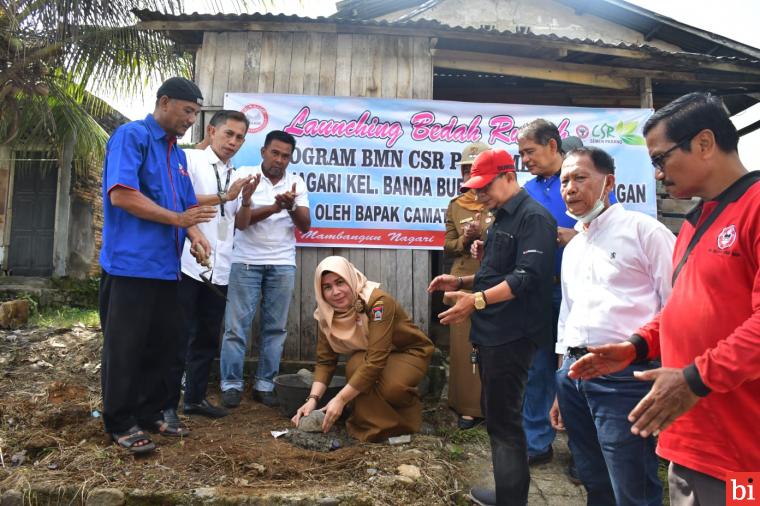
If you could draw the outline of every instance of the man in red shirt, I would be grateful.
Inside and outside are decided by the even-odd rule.
[[[673,505],[709,505],[725,503],[727,474],[734,472],[760,471],[760,438],[756,424],[760,416],[760,181],[760,172],[748,172],[737,155],[738,135],[720,99],[708,94],[691,92],[659,110],[645,123],[644,132],[657,179],[662,181],[670,195],[677,198],[699,197],[703,199],[687,216],[678,237],[673,256],[674,273],[672,295],[660,313],[624,343],[594,347],[570,369],[570,376],[583,380],[623,369],[631,362],[661,356],[662,368],[635,374],[639,379],[654,382],[650,391],[629,415],[633,433],[645,437],[659,434],[657,453],[671,462],[669,470],[670,498]]]

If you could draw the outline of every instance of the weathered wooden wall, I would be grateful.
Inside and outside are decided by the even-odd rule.
[[[196,80],[205,98],[204,109],[209,112],[223,107],[224,92],[281,93],[310,95],[432,99],[433,68],[429,38],[357,34],[343,34],[294,31],[251,31],[247,32],[205,32],[202,46],[196,57]],[[384,289],[393,294],[410,313],[421,328],[428,330],[430,317],[430,300],[426,291],[431,275],[431,255],[428,251],[410,250],[323,248],[297,248],[298,269],[294,294],[290,307],[287,338],[283,358],[291,360],[313,360],[315,355],[316,327],[312,314],[315,306],[313,275],[316,266],[324,257],[335,254],[347,257],[370,279],[379,281]]]

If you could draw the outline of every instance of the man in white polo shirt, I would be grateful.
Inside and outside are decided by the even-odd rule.
[[[261,179],[251,199],[243,198],[234,222],[238,232],[235,236],[227,306],[225,313],[225,330],[221,353],[221,378],[222,402],[227,407],[239,406],[243,385],[243,367],[247,343],[257,306],[261,303],[261,334],[258,366],[253,387],[253,399],[270,407],[277,406],[273,380],[278,371],[285,338],[288,310],[293,291],[296,271],[295,252],[295,227],[304,233],[310,229],[310,216],[306,185],[301,177],[286,171],[296,144],[294,136],[276,129],[268,133],[261,151],[262,161],[259,167],[240,167],[241,175],[261,175]]]
[[[642,361],[616,373],[586,380],[573,379],[568,376],[569,369],[590,347],[623,341],[662,309],[671,291],[671,260],[675,238],[665,226],[645,214],[624,209],[620,204],[611,205],[609,195],[615,183],[613,158],[600,148],[584,147],[569,151],[563,163],[560,176],[560,191],[571,217],[577,221],[575,228],[578,233],[565,247],[561,269],[562,300],[559,319],[556,352],[563,355],[561,366],[556,374],[558,403],[552,409],[550,417],[555,428],[567,428],[570,445],[579,476],[588,493],[588,505],[650,505],[662,503],[662,488],[657,474],[658,466],[654,437],[644,439],[632,433],[628,414],[649,391],[650,383],[636,379],[635,373],[658,367],[656,362]]]
[[[226,416],[226,410],[213,405],[205,398],[211,365],[218,350],[225,304],[222,294],[226,293],[229,275],[234,227],[234,217],[239,207],[239,194],[250,197],[259,180],[250,175],[242,177],[232,166],[231,159],[243,145],[249,121],[240,111],[222,110],[214,114],[207,128],[208,148],[185,151],[188,163],[188,173],[200,205],[217,206],[217,214],[212,220],[198,226],[211,244],[210,260],[213,268],[205,277],[217,288],[213,289],[204,283],[199,275],[207,269],[199,264],[191,254],[189,242],[185,244],[181,260],[182,277],[179,287],[179,299],[185,326],[177,356],[168,371],[170,398],[163,415],[175,413],[180,399],[181,379],[185,373],[184,413],[217,418]]]

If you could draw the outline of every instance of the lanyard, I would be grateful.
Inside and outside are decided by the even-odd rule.
[[[220,176],[219,178],[218,168],[217,164],[214,164],[214,167],[217,184],[218,191],[219,193],[227,191],[229,184],[232,170],[227,170],[227,174],[224,188],[222,188],[221,183]],[[221,215],[223,218],[225,214],[224,209],[224,203],[220,201],[220,209]]]

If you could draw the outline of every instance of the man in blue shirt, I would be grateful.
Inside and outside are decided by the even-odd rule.
[[[576,233],[573,227],[576,221],[565,214],[566,206],[560,194],[559,175],[563,160],[562,142],[559,131],[554,124],[543,119],[537,119],[521,127],[518,138],[519,153],[524,165],[535,177],[524,185],[524,189],[552,214],[558,225],[557,242],[558,248],[555,256],[552,300],[553,304],[553,325],[554,341],[556,342],[556,326],[561,299],[561,289],[559,281],[562,252],[565,245]],[[529,463],[533,465],[550,461],[553,455],[552,444],[555,434],[550,422],[549,413],[555,397],[555,372],[557,368],[557,358],[552,344],[546,347],[540,347],[537,351],[530,369],[526,389],[523,410],[523,423],[527,438]]]
[[[162,414],[168,393],[164,377],[168,359],[174,355],[179,342],[181,327],[177,290],[180,273],[180,259],[186,234],[199,263],[211,253],[209,243],[195,225],[211,220],[217,211],[213,206],[198,206],[187,170],[186,157],[176,142],[195,121],[202,102],[201,92],[195,84],[184,78],[174,77],[164,82],[158,90],[155,110],[144,119],[124,124],[114,132],[107,145],[102,184],[104,217],[99,309],[104,338],[101,369],[104,428],[118,445],[134,453],[150,452],[156,447],[143,429],[156,431],[164,435],[182,436],[189,432],[180,422],[175,413]]]
[[[557,250],[554,263],[554,281],[552,298],[554,342],[557,340],[557,323],[562,298],[560,280],[561,263],[565,245],[577,234],[574,228],[576,221],[566,214],[566,206],[561,196],[559,176],[565,153],[576,147],[583,146],[579,138],[569,137],[562,141],[558,128],[552,123],[544,119],[537,119],[521,126],[518,136],[518,150],[523,163],[534,177],[524,185],[524,189],[552,214],[557,223]],[[550,421],[549,412],[555,399],[557,358],[553,347],[539,348],[532,364],[526,389],[523,412],[530,464],[534,465],[550,461],[553,455],[552,444],[555,434]],[[568,470],[571,480],[579,483],[572,461]],[[611,202],[615,203],[614,193],[610,193]]]

